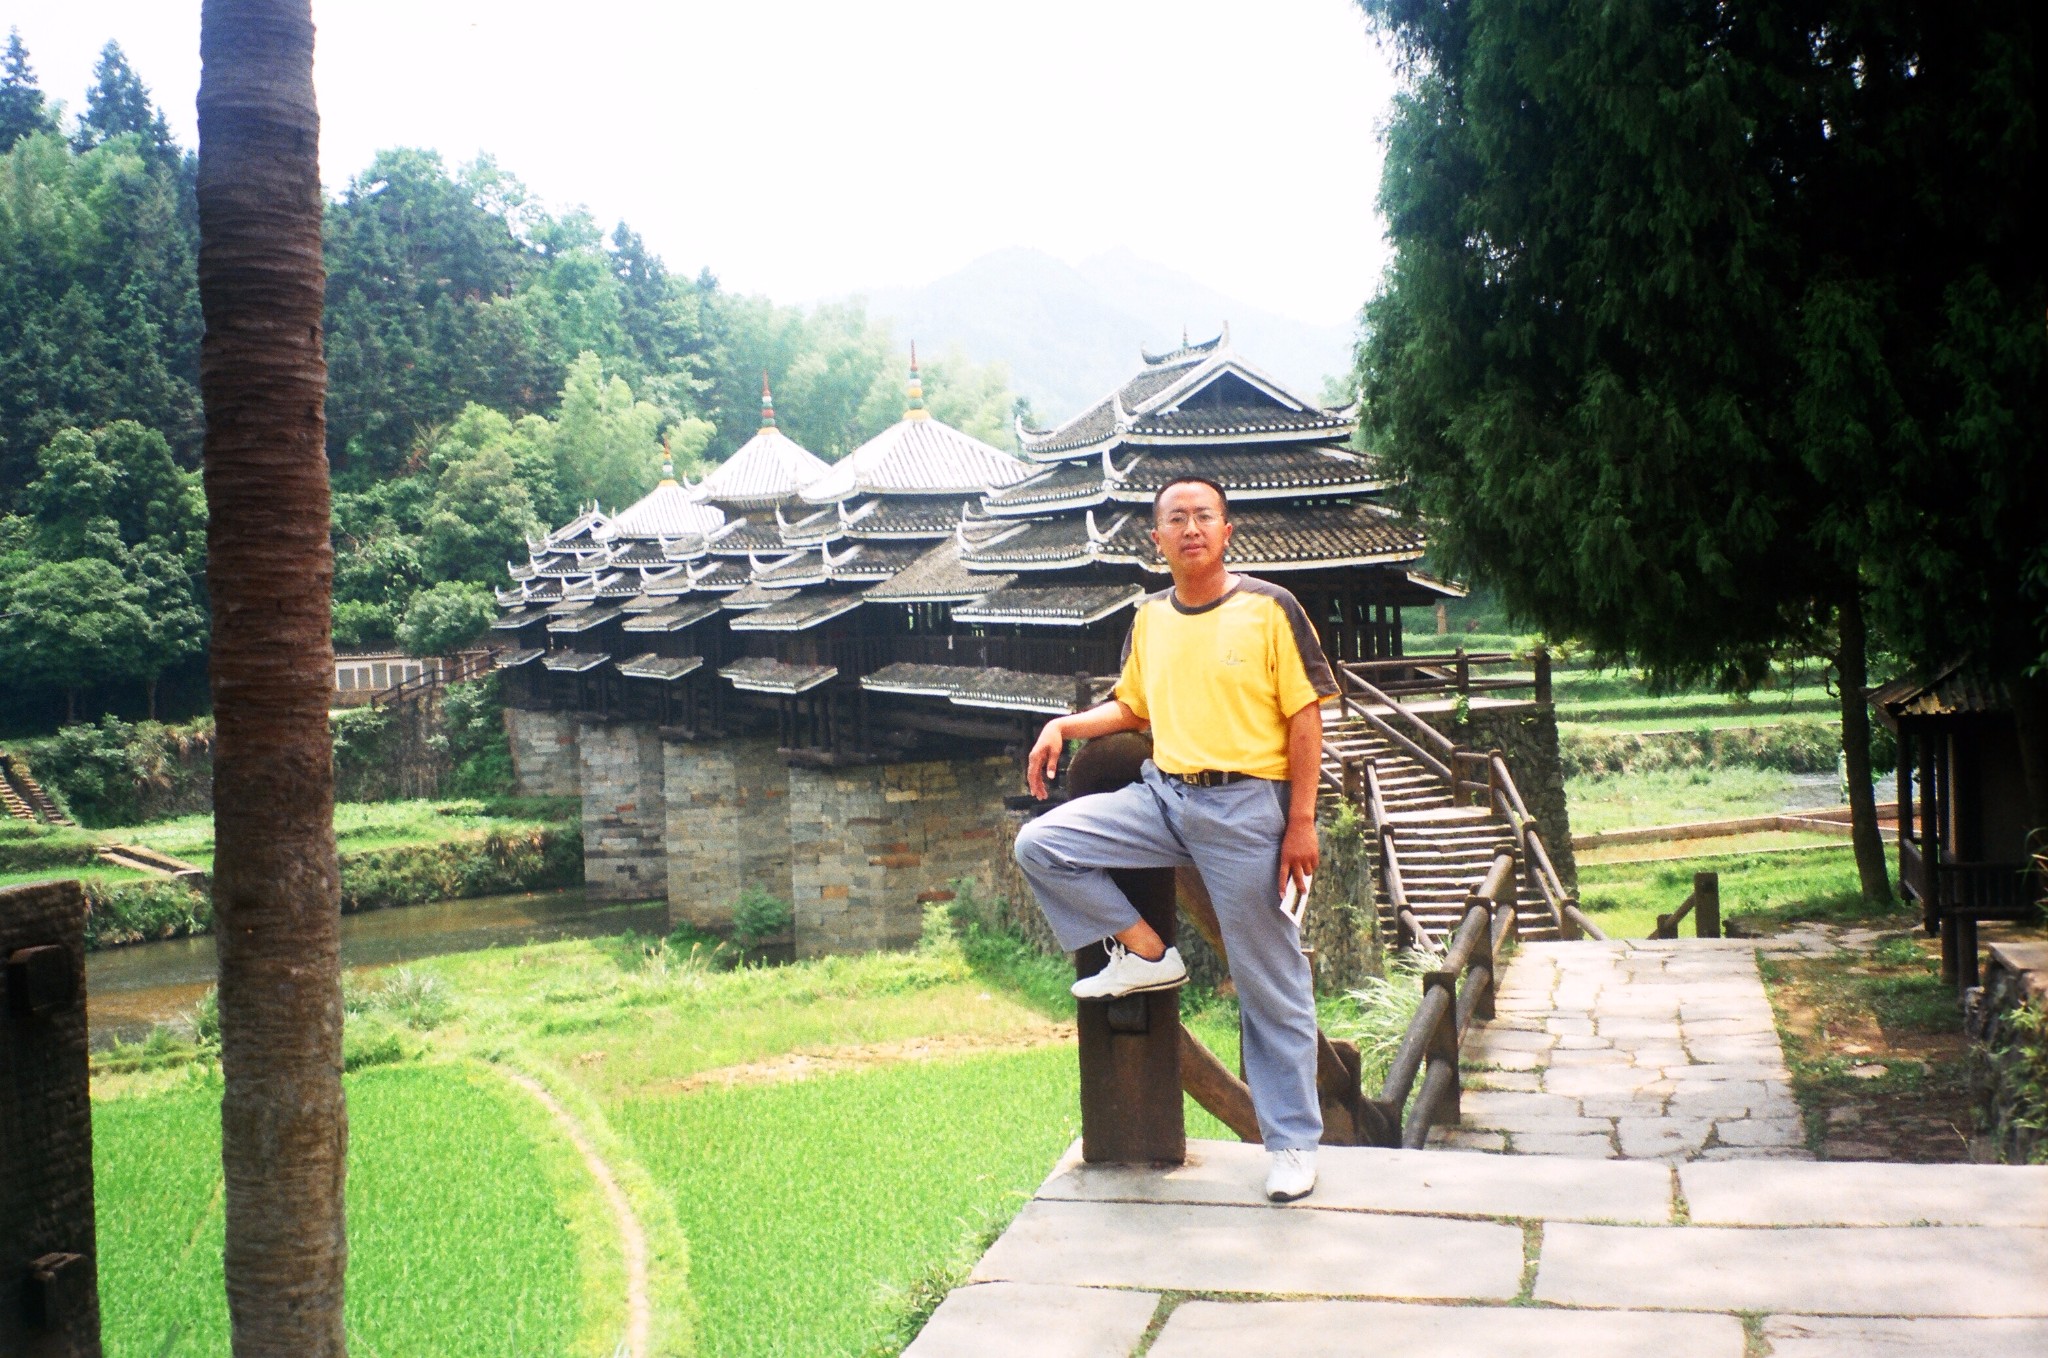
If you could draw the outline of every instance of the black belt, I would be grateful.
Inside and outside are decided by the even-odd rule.
[[[1218,787],[1254,778],[1252,774],[1235,771],[1202,770],[1186,774],[1166,773],[1163,775],[1190,787]]]

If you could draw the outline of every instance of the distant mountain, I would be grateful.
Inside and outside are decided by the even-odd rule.
[[[1209,338],[1228,321],[1234,348],[1309,399],[1319,397],[1326,378],[1349,369],[1351,338],[1345,327],[1312,325],[1252,307],[1127,250],[1117,250],[1073,266],[1038,250],[1014,248],[993,252],[923,287],[881,290],[868,294],[870,315],[890,319],[898,336],[936,354],[956,344],[974,361],[1007,363],[1015,391],[1031,400],[1036,415],[1048,422],[1073,415],[1126,379],[1139,364],[1139,349],[1164,350],[1178,343],[1184,328],[1192,339]]]

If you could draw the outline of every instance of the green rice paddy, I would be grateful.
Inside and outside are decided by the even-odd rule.
[[[430,1355],[445,1358],[596,1352],[584,1310],[575,1233],[561,1205],[559,1185],[580,1171],[570,1150],[526,1097],[486,1071],[461,1064],[384,1067],[350,1076],[346,1083],[351,1124],[347,1205],[350,1257],[346,1312],[351,1349],[366,1356]],[[222,1283],[218,1083],[196,1078],[185,1089],[95,1101],[94,1142],[105,1351],[113,1358],[169,1358],[226,1353],[229,1329]]]

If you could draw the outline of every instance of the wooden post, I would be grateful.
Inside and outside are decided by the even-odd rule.
[[[1077,1006],[1083,1157],[1089,1163],[1178,1164],[1185,1160],[1185,1131],[1180,1062],[1179,989],[1129,996],[1113,1001],[1081,1001]],[[1115,790],[1135,780],[1141,763],[1151,753],[1148,735],[1125,733],[1091,741],[1075,758],[1068,774],[1071,797]],[[1175,873],[1171,868],[1113,871],[1112,879],[1169,946],[1176,941]],[[1098,943],[1075,953],[1077,976],[1090,976],[1107,964],[1107,949]]]
[[[39,883],[0,890],[0,1083],[0,1145],[4,1145],[4,1172],[0,1172],[0,1269],[6,1295],[0,1298],[0,1352],[18,1358],[97,1358],[102,1353],[97,1280],[84,964],[85,902],[77,881]]]
[[[1468,695],[1470,691],[1470,683],[1469,664],[1465,647],[1461,644],[1455,651],[1455,669],[1456,691],[1461,695]]]
[[[1435,605],[1435,634],[1441,636],[1448,635],[1450,630],[1446,603],[1440,600]]]
[[[1441,1019],[1429,1036],[1425,1071],[1432,1074],[1447,1065],[1451,1073],[1445,1104],[1430,1118],[1431,1125],[1456,1126],[1461,1122],[1461,1080],[1458,1068],[1462,1035],[1458,1032],[1456,998],[1458,974],[1450,971],[1432,971],[1423,976],[1424,995],[1436,989],[1445,991],[1449,1000]]]
[[[1534,685],[1534,702],[1543,705],[1550,705],[1553,701],[1551,658],[1546,645],[1539,645],[1532,654]]]
[[[1697,872],[1694,877],[1693,900],[1697,936],[1701,938],[1717,938],[1722,937],[1717,872]]]
[[[1341,760],[1343,794],[1347,802],[1355,808],[1362,808],[1365,802],[1364,781],[1358,757],[1346,755]]]

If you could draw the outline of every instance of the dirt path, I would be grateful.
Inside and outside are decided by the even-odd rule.
[[[1022,1032],[997,1037],[955,1034],[942,1034],[882,1043],[802,1049],[765,1060],[704,1071],[660,1086],[666,1091],[686,1093],[706,1088],[728,1088],[739,1085],[790,1083],[824,1075],[966,1055],[980,1055],[1023,1051],[1075,1041],[1073,1024],[1049,1023]]]
[[[613,1173],[586,1135],[581,1125],[543,1085],[527,1075],[501,1065],[494,1068],[530,1094],[546,1108],[580,1154],[607,1199],[620,1236],[627,1274],[627,1331],[625,1348],[628,1358],[648,1358],[651,1327],[651,1306],[648,1281],[648,1250],[645,1233]]]

